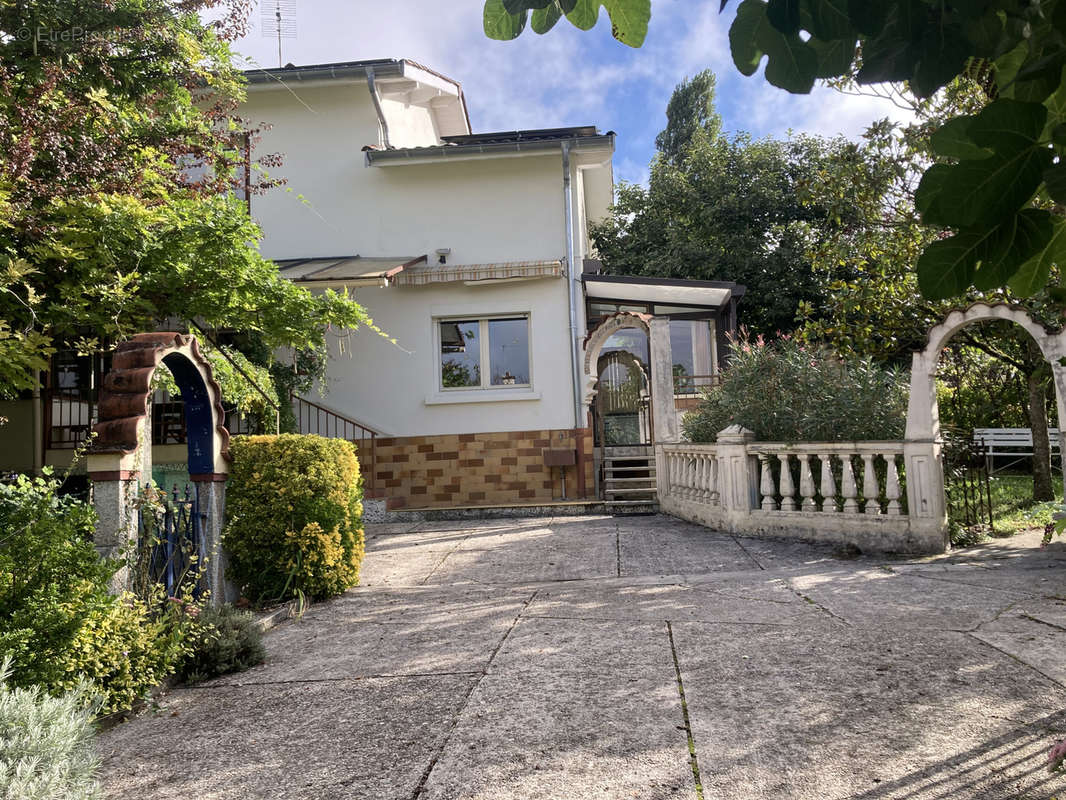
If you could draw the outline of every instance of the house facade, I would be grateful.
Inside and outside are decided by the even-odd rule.
[[[588,237],[588,226],[606,215],[613,196],[614,133],[587,126],[473,134],[460,84],[408,60],[377,60],[250,71],[244,118],[267,125],[256,149],[282,155],[285,186],[251,198],[250,211],[263,230],[262,250],[290,280],[311,290],[346,289],[367,309],[375,324],[355,331],[330,331],[331,362],[321,391],[293,401],[301,431],[345,437],[358,443],[369,493],[392,509],[533,504],[607,496],[609,448],[647,446],[662,426],[650,405],[653,355],[669,365],[673,420],[716,375],[743,288],[730,283],[618,278],[600,274]],[[92,422],[92,385],[105,365],[54,371],[40,407],[0,409],[38,422],[21,427],[22,441],[0,428],[4,452],[29,453],[28,438],[41,443],[37,461],[57,463]],[[183,459],[183,449],[157,432],[156,465]],[[620,487],[647,475],[628,462],[635,478],[612,478]],[[1,467],[24,470],[32,465],[13,457]],[[83,401],[65,402],[75,388],[88,390]]]

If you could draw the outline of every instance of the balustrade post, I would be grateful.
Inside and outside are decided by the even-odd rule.
[[[723,522],[728,530],[742,529],[747,523],[752,509],[759,505],[759,490],[758,477],[754,460],[747,450],[754,438],[754,433],[738,425],[732,425],[720,432],[717,437],[716,455],[719,467],[719,501],[724,517]]]
[[[774,487],[770,462],[770,456],[765,454],[759,454],[758,457],[760,468],[760,486],[759,490],[762,497],[761,507],[763,511],[772,511],[778,509],[774,497]]]
[[[861,456],[864,463],[863,494],[865,502],[865,515],[881,515],[880,492],[874,465],[875,454],[866,453]]]
[[[901,494],[898,473],[896,463],[896,458],[894,454],[884,454],[887,466],[886,483],[887,515],[901,515],[901,506],[899,500]]]
[[[800,484],[799,488],[802,499],[801,510],[807,512],[817,511],[817,505],[814,498],[815,492],[815,487],[810,465],[810,454],[801,454],[798,456],[800,463]]]
[[[842,480],[841,493],[844,500],[843,505],[843,513],[858,513],[859,509],[857,501],[857,488],[851,458],[851,454],[846,453],[841,455],[842,467]]]
[[[828,453],[820,456],[821,466],[820,491],[823,497],[822,508],[822,512],[834,513],[838,512],[836,501],[837,491],[831,463],[832,455]]]
[[[789,457],[787,453],[777,455],[780,462],[779,491],[782,497],[781,506],[781,511],[795,511],[797,507],[795,499],[795,488],[789,465]]]
[[[719,462],[716,454],[710,457],[710,500],[712,504],[720,504],[721,498],[719,480]]]
[[[708,465],[709,461],[707,454],[701,453],[697,456],[698,460],[698,466],[697,470],[699,494],[698,496],[701,503],[708,503],[710,492],[708,487],[709,475]]]

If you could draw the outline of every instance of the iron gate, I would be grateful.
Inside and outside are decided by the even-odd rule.
[[[943,441],[943,455],[945,490],[949,520],[965,528],[975,528],[987,525],[989,535],[994,533],[993,517],[987,447],[962,433],[944,432]]]
[[[183,497],[176,485],[169,497],[165,491],[145,486],[145,497],[150,500],[142,504],[138,512],[139,531],[138,548],[138,560],[147,582],[163,584],[169,597],[176,597],[187,587],[192,589],[194,596],[199,597],[203,589],[201,578],[204,555],[204,532],[206,524],[206,514],[200,510],[199,487],[186,485]]]

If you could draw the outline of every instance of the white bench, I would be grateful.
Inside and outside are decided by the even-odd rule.
[[[992,467],[994,458],[1009,458],[1013,460],[997,469],[1003,469],[1033,455],[1033,438],[1031,428],[1011,428],[1007,429],[989,428],[975,428],[973,438],[975,445],[985,447],[990,472],[995,471]],[[1060,455],[1059,428],[1048,428],[1049,442],[1052,457]]]

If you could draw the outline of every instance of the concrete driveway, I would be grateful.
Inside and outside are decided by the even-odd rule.
[[[1046,773],[1046,751],[1066,733],[1066,544],[1040,549],[1034,534],[926,560],[842,559],[825,547],[736,538],[660,516],[553,518],[369,526],[363,586],[268,634],[268,663],[248,672],[167,694],[158,708],[99,737],[107,797],[116,798],[358,798],[366,800],[565,800],[643,798],[732,799],[1066,798],[1066,779]]]

